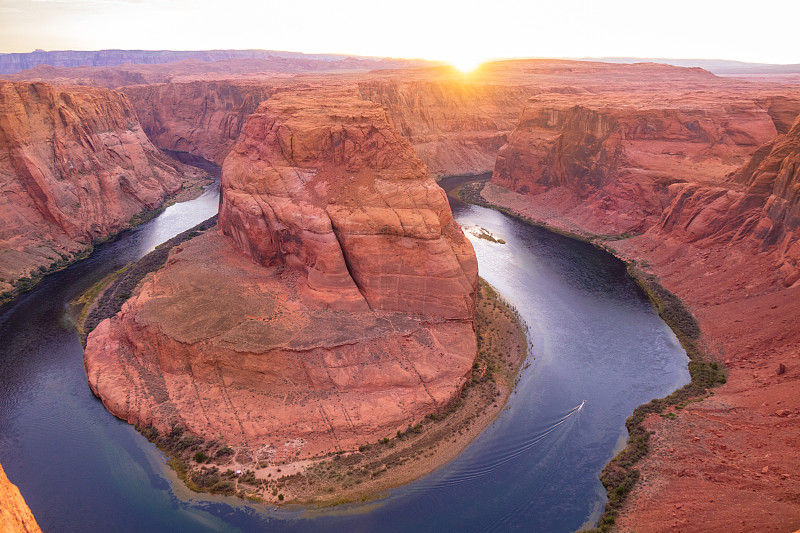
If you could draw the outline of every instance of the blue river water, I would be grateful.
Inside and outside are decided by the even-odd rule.
[[[190,493],[168,468],[161,453],[130,426],[111,416],[86,386],[81,343],[67,312],[70,301],[105,276],[169,238],[216,213],[219,187],[212,186],[197,200],[173,206],[151,222],[97,249],[88,259],[48,278],[0,313],[0,463],[22,493],[45,532],[308,531],[572,531],[594,523],[607,499],[597,476],[626,439],[624,422],[636,406],[667,394],[689,381],[686,356],[676,339],[614,257],[583,243],[525,224],[495,211],[451,200],[455,216],[475,245],[481,275],[515,306],[528,326],[533,351],[505,410],[461,455],[436,471],[373,502],[321,510],[294,508],[273,510],[237,499]],[[473,237],[481,228],[506,241],[504,245]],[[443,183],[446,188],[458,182],[452,179]]]

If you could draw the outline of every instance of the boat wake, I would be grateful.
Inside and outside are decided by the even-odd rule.
[[[535,433],[515,442],[506,441],[497,446],[492,446],[493,453],[484,459],[472,460],[469,467],[464,469],[455,469],[445,477],[436,481],[435,485],[442,487],[456,485],[469,482],[495,472],[500,467],[541,444],[549,437],[561,429],[559,441],[566,436],[573,424],[577,414],[581,412],[586,402],[584,401],[580,404],[575,406],[558,419],[550,423]],[[431,487],[423,488],[419,490],[427,490]]]

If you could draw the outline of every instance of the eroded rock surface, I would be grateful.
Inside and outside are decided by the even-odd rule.
[[[17,487],[9,481],[1,465],[0,468],[0,533],[41,533],[41,530]]]
[[[696,184],[677,184],[670,187],[671,202],[657,230],[659,235],[669,235],[701,246],[749,241],[757,244],[758,251],[774,255],[785,285],[790,286],[800,280],[800,246],[798,242],[800,225],[800,119],[797,119],[788,133],[761,147],[747,163],[727,178],[730,186],[706,187]]]
[[[135,213],[160,206],[165,197],[196,181],[198,174],[163,155],[146,137],[137,120],[135,112],[124,95],[104,89],[53,86],[41,83],[16,83],[0,81],[0,292],[9,289],[15,280],[48,268],[54,263],[68,260],[96,240],[122,230]]]
[[[159,148],[194,153],[220,165],[236,142],[247,119],[274,90],[271,83],[239,81],[200,81],[133,86],[122,89],[132,102],[144,130],[148,136]]]
[[[347,94],[308,93],[278,95],[265,102],[248,121],[241,140],[224,162],[219,228],[177,247],[165,267],[147,278],[117,316],[104,322],[87,338],[86,363],[89,384],[114,414],[131,422],[166,429],[178,422],[197,435],[237,445],[299,457],[354,447],[392,434],[451,402],[469,377],[477,349],[473,327],[477,264],[473,250],[453,218],[443,192],[427,174],[408,143],[394,131],[383,107]]]
[[[492,180],[493,184],[533,197],[532,201],[560,211],[564,218],[577,221],[594,233],[642,232],[658,222],[669,197],[668,187],[677,182],[716,183],[743,164],[758,147],[774,139],[777,134],[775,123],[768,111],[751,99],[733,94],[728,98],[691,93],[658,97],[609,93],[601,95],[540,95],[530,100],[507,144],[499,152]]]

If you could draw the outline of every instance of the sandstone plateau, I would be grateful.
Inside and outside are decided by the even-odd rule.
[[[199,180],[199,173],[166,157],[149,141],[139,125],[135,112],[124,95],[104,89],[53,86],[41,83],[16,83],[0,81],[0,293],[10,290],[16,280],[34,275],[70,260],[96,241],[125,228],[132,216],[144,210],[160,206],[166,197]]]
[[[0,468],[0,533],[42,533],[35,519],[16,486],[9,481],[1,465]]]
[[[164,268],[147,277],[118,315],[101,323],[88,337],[85,360],[89,384],[113,414],[134,423],[166,430],[176,423],[205,438],[247,447],[258,457],[305,457],[340,449],[350,449],[392,434],[453,401],[470,375],[476,352],[474,326],[477,262],[471,246],[452,216],[444,192],[433,182],[407,142],[396,132],[384,108],[346,92],[324,93],[309,91],[272,96],[249,118],[239,141],[224,163],[218,231],[210,231],[176,248]]]

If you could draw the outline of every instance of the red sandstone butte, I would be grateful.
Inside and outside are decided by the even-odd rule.
[[[147,139],[127,98],[122,94],[104,89],[80,87],[56,87],[41,83],[16,83],[0,81],[0,293],[10,288],[13,281],[44,269],[87,248],[95,240],[124,229],[132,216],[143,210],[160,206],[166,196],[180,190],[187,181],[196,180],[196,174],[165,156]]]
[[[477,264],[471,245],[453,219],[444,193],[432,180],[406,140],[395,131],[383,107],[347,94],[308,93],[274,95],[249,118],[240,140],[224,163],[219,228],[175,248],[165,267],[147,277],[118,315],[101,323],[88,339],[85,360],[89,384],[112,413],[130,422],[164,429],[177,422],[199,436],[262,451],[298,446],[298,458],[356,446],[390,435],[453,401],[468,378],[477,351],[474,324]]]

